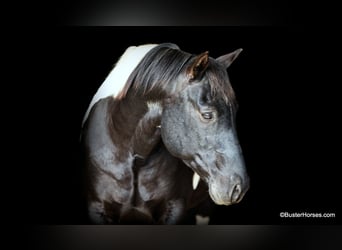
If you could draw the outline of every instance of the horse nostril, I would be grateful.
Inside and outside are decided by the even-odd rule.
[[[240,184],[236,184],[233,188],[231,195],[231,202],[234,203],[238,202],[241,194],[241,186]]]

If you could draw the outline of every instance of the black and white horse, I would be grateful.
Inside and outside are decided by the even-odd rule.
[[[241,201],[249,186],[249,181],[235,127],[236,99],[227,74],[227,69],[240,53],[241,49],[214,59],[205,52],[199,55],[194,55],[180,50],[176,44],[146,45],[128,48],[93,98],[84,119],[82,133],[82,144],[84,148],[87,173],[87,181],[88,212],[92,222],[98,224],[178,224],[187,223],[196,213],[196,209],[210,200],[219,205],[230,205]]]

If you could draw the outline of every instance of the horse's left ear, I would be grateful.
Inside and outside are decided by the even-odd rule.
[[[243,49],[240,48],[240,49],[235,50],[235,51],[225,55],[221,56],[217,58],[216,57],[216,61],[220,62],[220,63],[224,64],[224,65],[227,69],[238,56],[242,51]]]
[[[192,65],[188,66],[186,73],[187,73],[189,80],[190,81],[197,80],[201,78],[206,69],[208,65],[209,60],[208,51],[207,51],[203,53],[195,57],[195,58],[191,64]]]

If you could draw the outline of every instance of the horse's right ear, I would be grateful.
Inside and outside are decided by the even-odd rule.
[[[190,82],[196,80],[200,79],[205,71],[208,65],[209,61],[208,51],[205,52],[195,57],[192,62],[191,65],[188,66],[186,73]]]
[[[223,63],[223,65],[227,68],[229,67],[242,51],[243,49],[239,48],[241,49],[238,49],[228,54],[221,56],[217,58],[216,57],[216,61],[221,62],[219,63]]]

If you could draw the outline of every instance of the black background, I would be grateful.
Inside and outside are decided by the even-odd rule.
[[[28,114],[26,128],[35,127],[26,143],[27,154],[35,163],[32,168],[25,167],[23,173],[26,195],[24,196],[26,213],[25,223],[42,224],[86,224],[82,186],[82,166],[79,151],[79,138],[82,119],[92,97],[107,75],[118,58],[128,46],[149,43],[173,42],[180,46],[181,50],[197,54],[208,50],[213,58],[240,48],[244,50],[228,71],[239,105],[237,120],[237,128],[247,167],[251,180],[251,187],[241,203],[233,206],[217,208],[211,223],[224,225],[241,224],[275,225],[282,224],[319,225],[340,224],[338,166],[335,161],[336,153],[334,127],[336,100],[333,96],[329,72],[334,69],[329,64],[326,51],[333,48],[316,47],[317,43],[313,43],[316,33],[305,30],[288,27],[249,27],[56,27],[53,32],[47,31],[44,39],[34,46],[45,45],[39,54],[34,53],[36,61],[33,65],[40,74],[33,86],[37,95],[31,103],[35,112]],[[335,213],[337,218],[280,218],[279,212]],[[40,121],[33,125],[33,119]]]
[[[15,66],[4,83],[2,118],[4,154],[3,175],[3,222],[7,222],[5,236],[10,246],[29,247],[36,249],[209,249],[341,249],[340,202],[340,112],[340,64],[341,52],[336,23],[337,9],[321,2],[257,1],[164,2],[160,1],[62,1],[36,4],[29,2],[20,6],[15,2],[15,12],[8,16],[6,22],[19,25],[4,34],[5,65]],[[238,116],[238,131],[252,183],[251,189],[239,205],[218,208],[216,222],[225,226],[192,227],[134,226],[107,226],[101,227],[82,225],[84,221],[79,154],[79,133],[81,121],[89,101],[117,59],[127,46],[148,42],[166,42],[175,42],[185,51],[197,53],[207,50],[215,57],[240,47],[245,50],[228,70],[240,104]],[[336,219],[281,219],[278,214],[283,211],[336,212]],[[69,25],[177,25],[203,25],[208,27],[78,27]],[[229,27],[213,27],[225,24]]]

